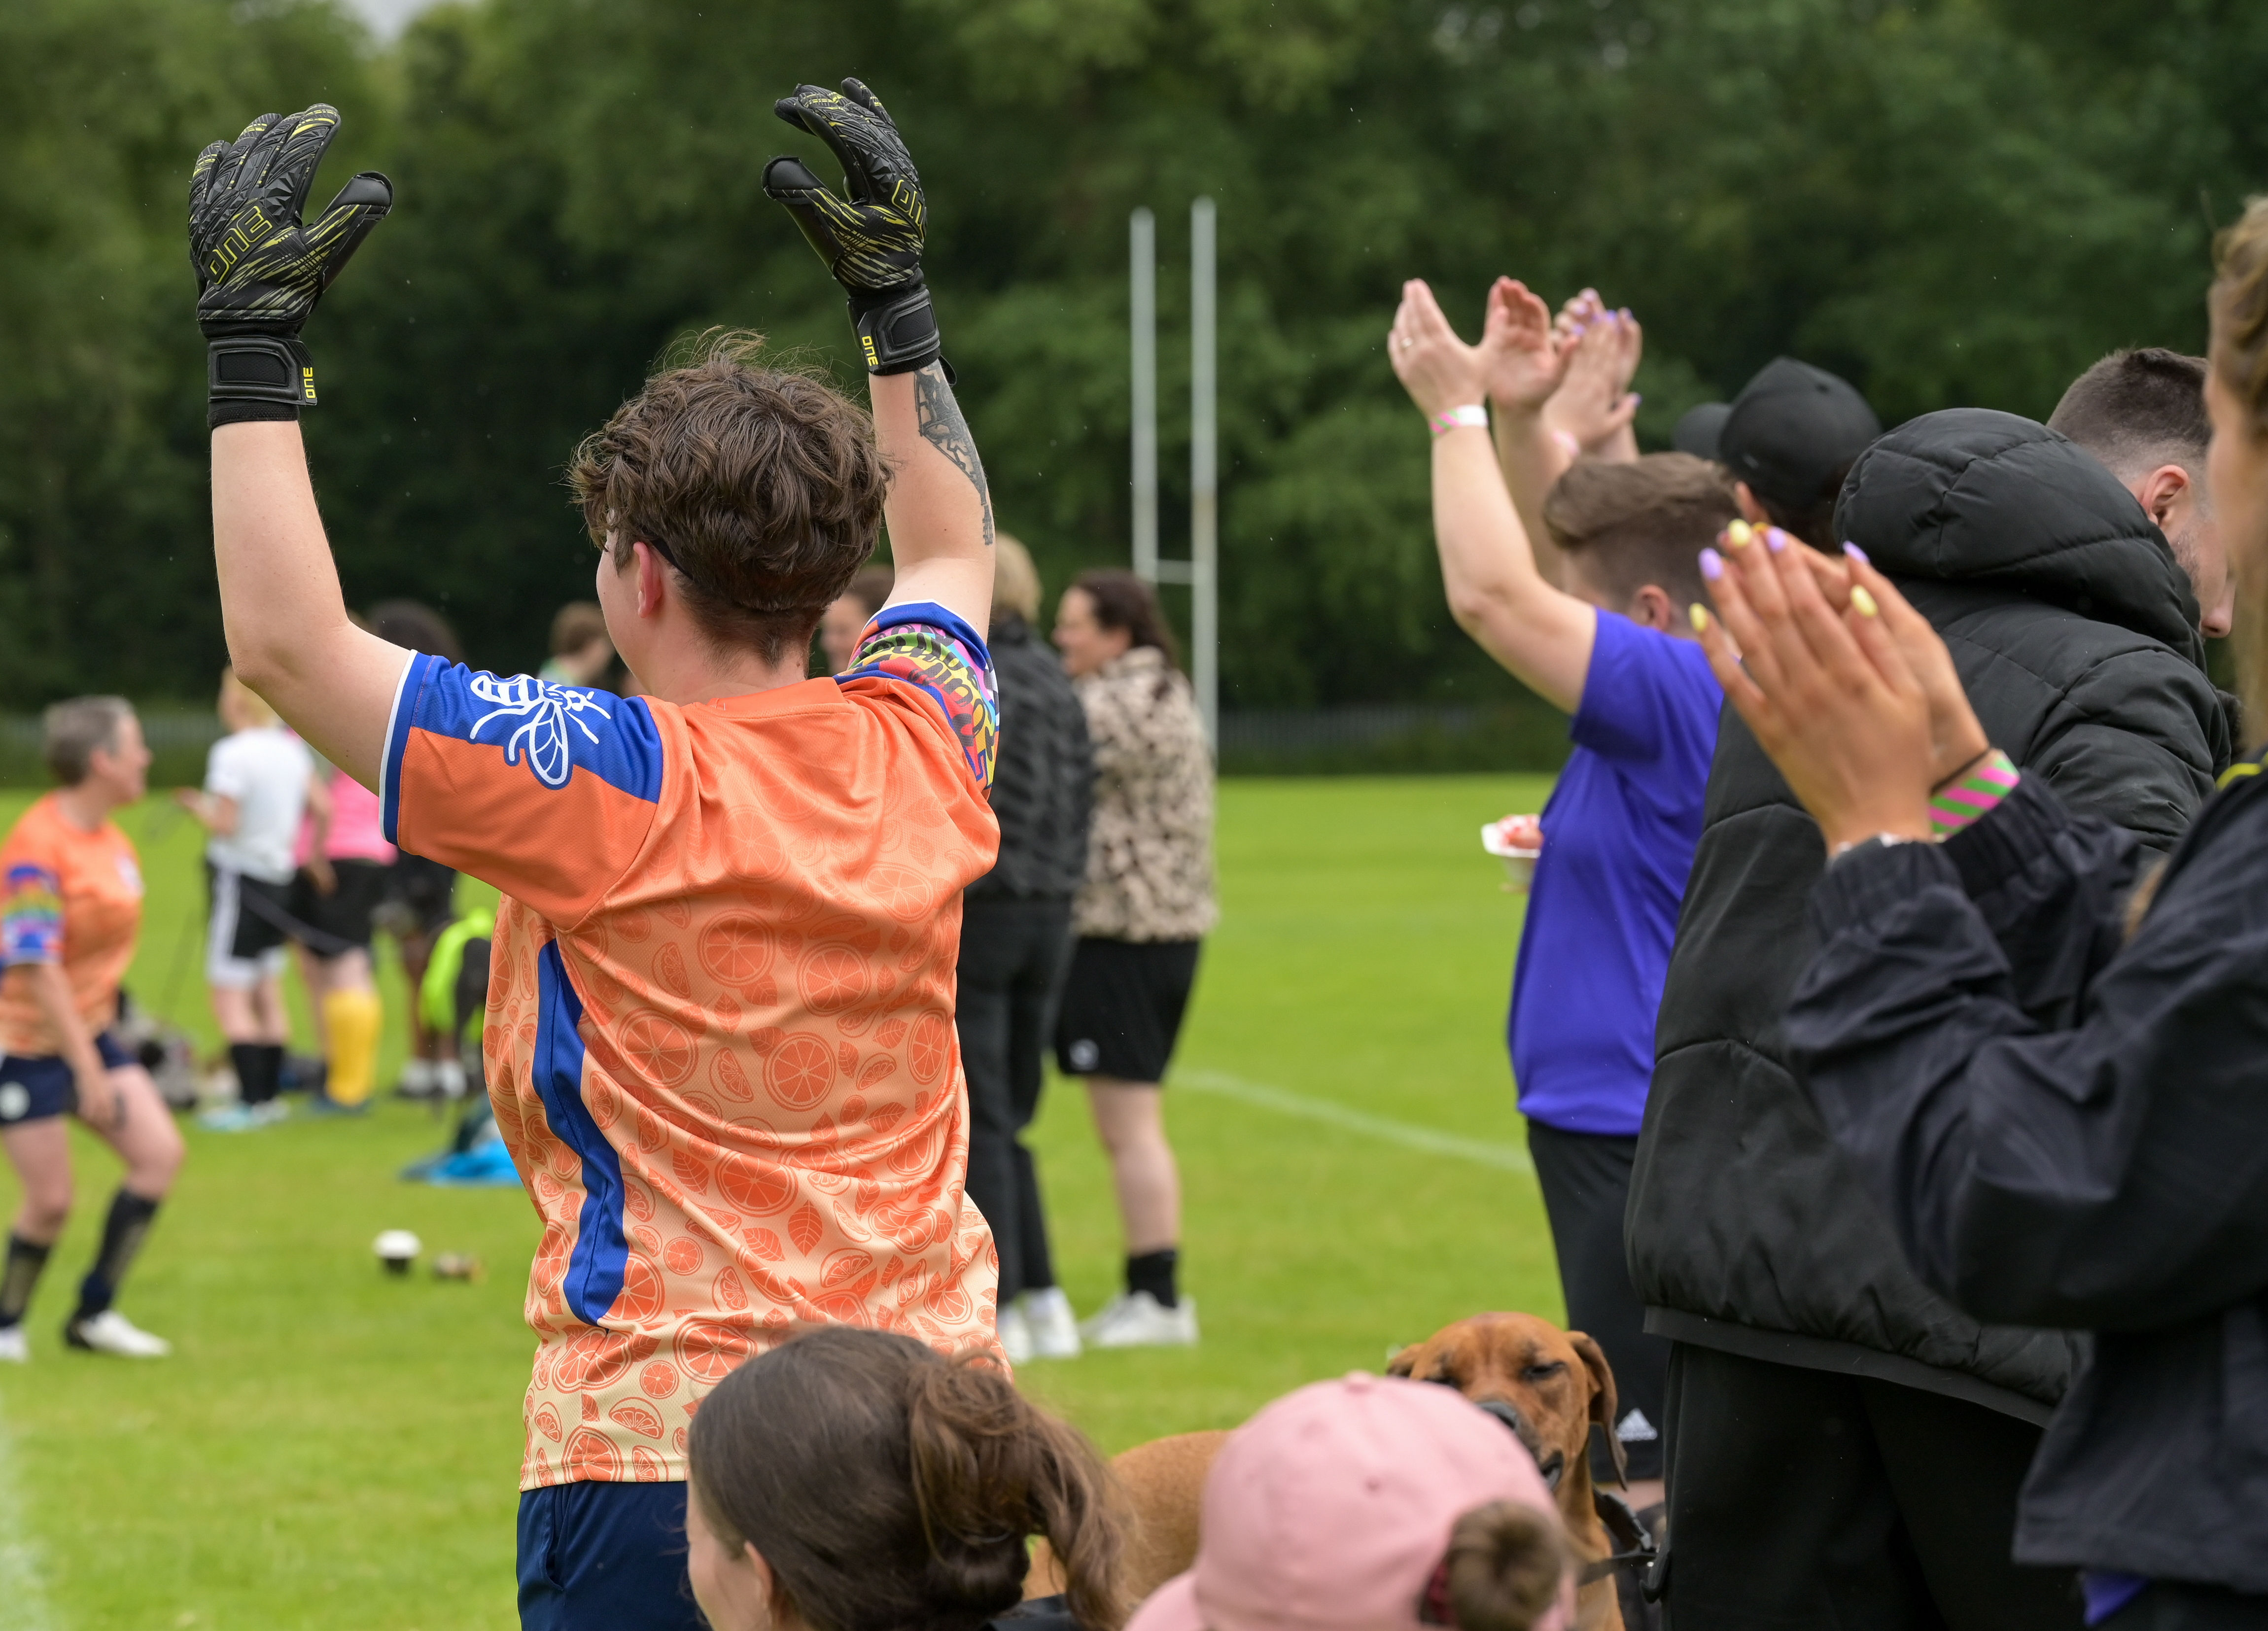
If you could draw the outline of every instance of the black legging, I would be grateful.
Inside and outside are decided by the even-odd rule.
[[[1052,1287],[1055,1282],[1035,1162],[1018,1137],[1035,1114],[1042,1084],[1042,1054],[1051,1033],[1054,1005],[1071,944],[1070,901],[1058,900],[976,899],[965,903],[960,951],[957,1021],[971,1108],[968,1192],[991,1227],[999,1260],[999,1300],[1003,1306],[1018,1293]]]

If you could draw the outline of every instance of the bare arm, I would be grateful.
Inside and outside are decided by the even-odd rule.
[[[368,789],[379,783],[387,727],[409,652],[354,627],[349,618],[309,477],[298,425],[291,422],[251,422],[221,426],[211,434],[215,551],[226,636],[236,675],[267,701],[315,750]]]
[[[236,799],[193,789],[180,789],[176,795],[177,802],[207,831],[223,837],[232,836],[236,832],[240,815],[240,806]]]
[[[1464,426],[1436,437],[1432,456],[1434,523],[1448,605],[1458,623],[1511,672],[1554,705],[1572,713],[1580,706],[1596,632],[1596,609],[1547,581],[1538,564],[1484,430]],[[1423,282],[1408,283],[1389,345],[1394,367],[1419,408],[1430,416],[1476,400],[1482,388],[1480,354],[1459,342]]]
[[[977,449],[940,364],[934,362],[913,372],[870,376],[870,391],[879,448],[894,472],[885,511],[895,571],[891,604],[934,600],[982,632],[989,624],[993,582],[993,520],[986,478]]]
[[[1553,483],[1575,459],[1575,450],[1554,440],[1544,408],[1562,386],[1575,349],[1572,324],[1564,341],[1543,300],[1519,281],[1501,276],[1490,290],[1478,356],[1501,475],[1542,571],[1554,584],[1565,583],[1565,562],[1543,523],[1543,503]]]
[[[79,1015],[63,967],[55,963],[32,963],[15,966],[21,975],[28,978],[34,1003],[61,1043],[60,1052],[71,1069],[79,1093],[78,1113],[91,1125],[110,1128],[115,1120],[115,1095],[92,1038]]]

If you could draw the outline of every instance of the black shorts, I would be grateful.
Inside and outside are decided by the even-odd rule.
[[[391,867],[387,863],[366,859],[338,859],[332,862],[337,888],[328,896],[320,892],[309,870],[302,867],[292,881],[288,911],[297,925],[290,935],[320,958],[334,958],[353,949],[367,949],[372,941],[373,915],[389,886]]]
[[[206,973],[209,984],[219,988],[252,990],[265,979],[281,977],[284,964],[284,947],[291,924],[291,882],[269,882],[208,862],[209,909]]]
[[[1144,943],[1082,937],[1076,944],[1059,1003],[1055,1040],[1058,1069],[1068,1076],[1103,1075],[1134,1083],[1161,1083],[1172,1057],[1197,973],[1201,941]]]
[[[1616,1379],[1617,1400],[1613,1427],[1633,1480],[1661,1477],[1664,1409],[1671,1343],[1644,1330],[1644,1306],[1629,1277],[1623,1229],[1638,1140],[1634,1137],[1574,1133],[1529,1121],[1528,1144],[1551,1228],[1570,1329],[1584,1332],[1598,1343]],[[1593,1465],[1594,1481],[1612,1482],[1611,1449],[1594,1434]]]
[[[60,1056],[0,1056],[0,1128],[12,1127],[76,1112],[78,1094],[70,1062]],[[114,1069],[140,1063],[138,1059],[107,1029],[92,1039],[105,1068]]]
[[[398,939],[437,933],[454,919],[453,895],[457,875],[452,868],[402,850],[387,871],[387,886],[375,915],[379,925]]]

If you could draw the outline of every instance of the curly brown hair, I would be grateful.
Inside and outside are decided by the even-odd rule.
[[[644,541],[676,569],[696,621],[719,650],[753,647],[767,663],[806,648],[821,614],[874,550],[889,478],[868,415],[813,372],[762,363],[762,336],[737,331],[711,331],[695,341],[688,363],[658,372],[576,450],[567,477],[593,540],[625,566],[636,542]]]

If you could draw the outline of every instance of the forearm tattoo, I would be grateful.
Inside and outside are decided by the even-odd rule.
[[[994,542],[994,521],[986,475],[971,433],[939,364],[932,363],[916,373],[917,422],[921,435],[961,470],[976,490],[983,512],[984,543],[989,549]]]

